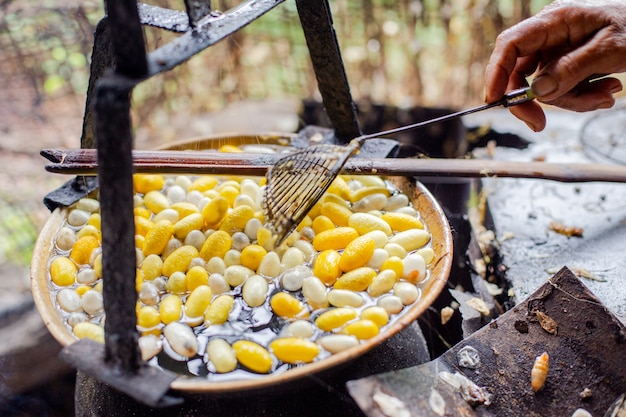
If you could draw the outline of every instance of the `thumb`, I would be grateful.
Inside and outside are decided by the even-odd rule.
[[[607,52],[605,47],[601,47],[601,41],[606,39],[606,31],[600,31],[596,36],[579,47],[553,59],[541,69],[533,81],[531,87],[536,96],[543,101],[549,102],[562,96],[574,88],[581,82],[599,74],[607,74],[615,72],[624,63],[618,63],[622,58],[619,54]]]
[[[559,97],[559,80],[550,73],[544,71],[536,76],[533,80],[531,85],[531,89],[535,96],[541,99],[548,101],[554,96]],[[563,91],[562,94],[563,94],[567,91]]]

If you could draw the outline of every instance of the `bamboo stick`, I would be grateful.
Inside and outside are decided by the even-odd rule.
[[[466,159],[364,158],[355,157],[350,159],[341,172],[345,174],[362,175],[461,177],[497,177],[543,179],[564,182],[605,182],[626,183],[626,167],[622,166],[590,163],[553,163]],[[134,150],[133,155],[135,173],[153,173],[194,175],[207,174],[231,174],[264,176],[269,168],[280,158],[281,154],[226,153],[199,151],[152,151]],[[48,172],[81,175],[96,175],[98,166],[95,151],[87,149],[74,150],[44,149],[40,154],[52,162],[45,167]]]

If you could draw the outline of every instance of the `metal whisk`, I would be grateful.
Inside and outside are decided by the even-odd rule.
[[[281,158],[268,172],[264,196],[264,207],[267,221],[272,227],[277,237],[276,246],[280,245],[293,231],[322,196],[337,176],[342,168],[350,157],[359,150],[364,141],[382,136],[405,131],[499,106],[509,107],[532,100],[534,96],[529,87],[508,92],[503,98],[498,101],[425,121],[355,138],[346,146],[324,144],[310,146]]]

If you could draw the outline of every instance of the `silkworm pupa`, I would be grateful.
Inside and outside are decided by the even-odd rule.
[[[533,366],[531,372],[531,385],[534,392],[541,390],[546,380],[549,367],[549,357],[546,351],[541,354],[541,355],[536,358]]]

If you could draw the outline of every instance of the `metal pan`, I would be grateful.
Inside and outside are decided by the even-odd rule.
[[[202,378],[192,378],[181,376],[171,384],[171,389],[195,393],[230,393],[267,388],[295,381],[309,375],[332,371],[360,356],[387,340],[414,321],[418,317],[432,304],[446,285],[451,266],[453,246],[451,230],[442,208],[426,188],[412,178],[404,177],[388,177],[397,187],[409,197],[415,208],[419,211],[426,226],[432,235],[432,244],[436,257],[429,267],[429,279],[421,288],[422,293],[420,299],[412,305],[396,320],[387,325],[378,335],[354,347],[321,360],[293,368],[281,373],[266,375],[258,378],[241,380],[213,381]],[[65,347],[77,340],[64,322],[51,297],[50,282],[48,271],[54,237],[67,215],[67,209],[57,209],[52,214],[42,230],[35,247],[31,268],[31,285],[35,303],[49,331]],[[189,140],[171,145],[167,149],[214,149],[225,144],[240,145],[268,144],[286,146],[295,135],[270,133],[262,133],[257,135],[247,134],[236,134]]]

